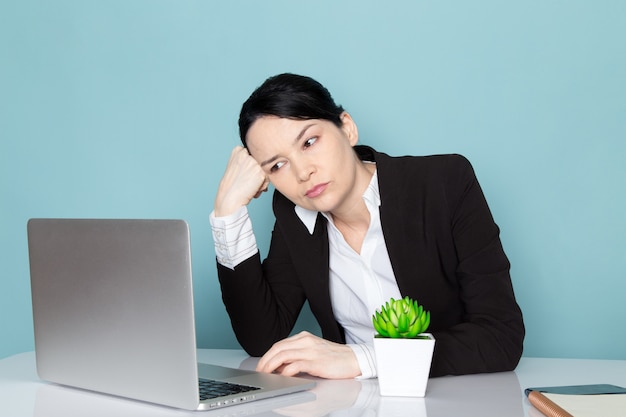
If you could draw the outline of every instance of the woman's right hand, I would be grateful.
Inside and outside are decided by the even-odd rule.
[[[266,174],[258,163],[249,153],[247,149],[241,146],[238,146],[233,149],[224,174],[220,182],[214,205],[214,213],[216,217],[223,217],[231,214],[243,206],[247,205],[254,198],[258,198],[263,192],[267,191],[269,180]]]

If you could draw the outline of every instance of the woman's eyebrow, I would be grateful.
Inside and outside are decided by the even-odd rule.
[[[273,157],[265,161],[261,162],[261,167],[262,167],[273,162],[277,159],[278,159],[278,156],[273,156]]]
[[[303,128],[296,137],[293,142],[294,144],[300,141],[301,139],[309,128],[313,126],[316,123],[312,123],[305,125]],[[273,162],[279,158],[279,154],[274,156],[260,163],[261,167],[262,167]]]

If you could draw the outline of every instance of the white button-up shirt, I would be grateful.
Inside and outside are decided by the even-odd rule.
[[[350,247],[339,230],[335,226],[331,215],[322,213],[328,221],[329,254],[329,280],[331,301],[336,320],[345,330],[346,343],[355,353],[361,369],[361,378],[368,378],[376,376],[376,366],[372,340],[375,332],[372,323],[372,316],[378,308],[392,297],[398,300],[401,296],[393,272],[384,239],[379,214],[380,198],[376,171],[362,197],[370,214],[370,223],[359,254]],[[219,263],[231,269],[258,251],[247,209],[243,206],[239,211],[228,217],[216,218],[211,212],[211,222],[217,258]],[[295,206],[296,213],[312,235],[318,212]]]

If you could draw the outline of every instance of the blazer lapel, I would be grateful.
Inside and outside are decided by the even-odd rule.
[[[406,194],[406,187],[400,187],[399,183],[408,179],[401,177],[402,172],[390,157],[384,154],[376,153],[376,159],[381,201],[380,211],[381,223],[385,240],[393,271],[402,296],[415,292],[417,280],[415,278],[420,268],[420,251],[415,249],[420,240],[415,237],[423,235],[424,229],[422,219],[419,208],[411,207],[413,203]]]
[[[305,292],[311,309],[324,333],[324,338],[339,342],[345,342],[344,334],[334,317],[330,296],[329,275],[329,248],[326,219],[322,215],[318,214],[313,234],[311,235],[295,213],[293,204],[276,191],[274,206],[277,220],[280,219],[279,226],[287,243],[296,273]]]

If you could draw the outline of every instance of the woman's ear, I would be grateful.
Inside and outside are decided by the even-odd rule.
[[[340,116],[342,124],[341,128],[348,139],[351,145],[351,146],[355,146],[358,142],[358,129],[355,123],[350,114],[344,111]]]

